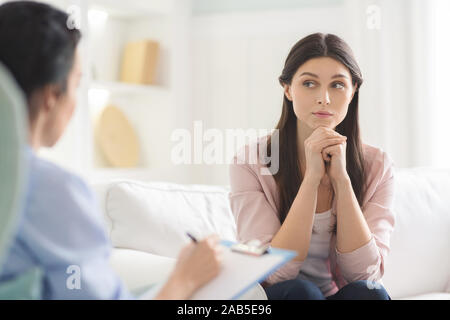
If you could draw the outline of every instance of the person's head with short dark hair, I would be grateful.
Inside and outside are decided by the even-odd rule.
[[[53,146],[62,134],[73,113],[76,103],[76,92],[81,76],[81,70],[79,54],[77,49],[81,34],[79,30],[68,27],[69,14],[46,4],[29,1],[14,1],[0,5],[0,61],[11,73],[24,93],[27,102],[33,146]]]

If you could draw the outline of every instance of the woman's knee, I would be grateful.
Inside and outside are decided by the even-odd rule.
[[[349,284],[352,288],[353,296],[358,299],[371,300],[391,300],[385,288],[379,283],[366,280],[359,280]]]
[[[309,281],[298,279],[293,279],[274,284],[270,288],[266,288],[266,292],[269,300],[321,300],[325,299],[322,293],[318,287],[313,283]]]

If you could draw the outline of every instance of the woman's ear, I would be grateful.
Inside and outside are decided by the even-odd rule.
[[[53,111],[57,103],[57,102],[59,95],[59,90],[56,86],[52,85],[46,85],[42,90],[43,104],[43,108],[46,113]]]
[[[292,102],[292,97],[290,91],[290,86],[286,84],[284,86],[284,93],[287,99]]]

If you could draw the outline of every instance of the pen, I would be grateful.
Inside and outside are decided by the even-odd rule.
[[[197,243],[197,239],[192,235],[188,232],[186,232],[187,235],[190,239],[191,237],[191,240],[195,243]]]

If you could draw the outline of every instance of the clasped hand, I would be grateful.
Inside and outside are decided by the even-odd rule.
[[[346,168],[346,143],[347,137],[341,135],[332,129],[325,127],[319,127],[313,131],[313,132],[304,142],[306,161],[305,177],[309,177],[319,184],[322,179],[327,179],[329,178],[333,186],[342,181],[349,179]]]

